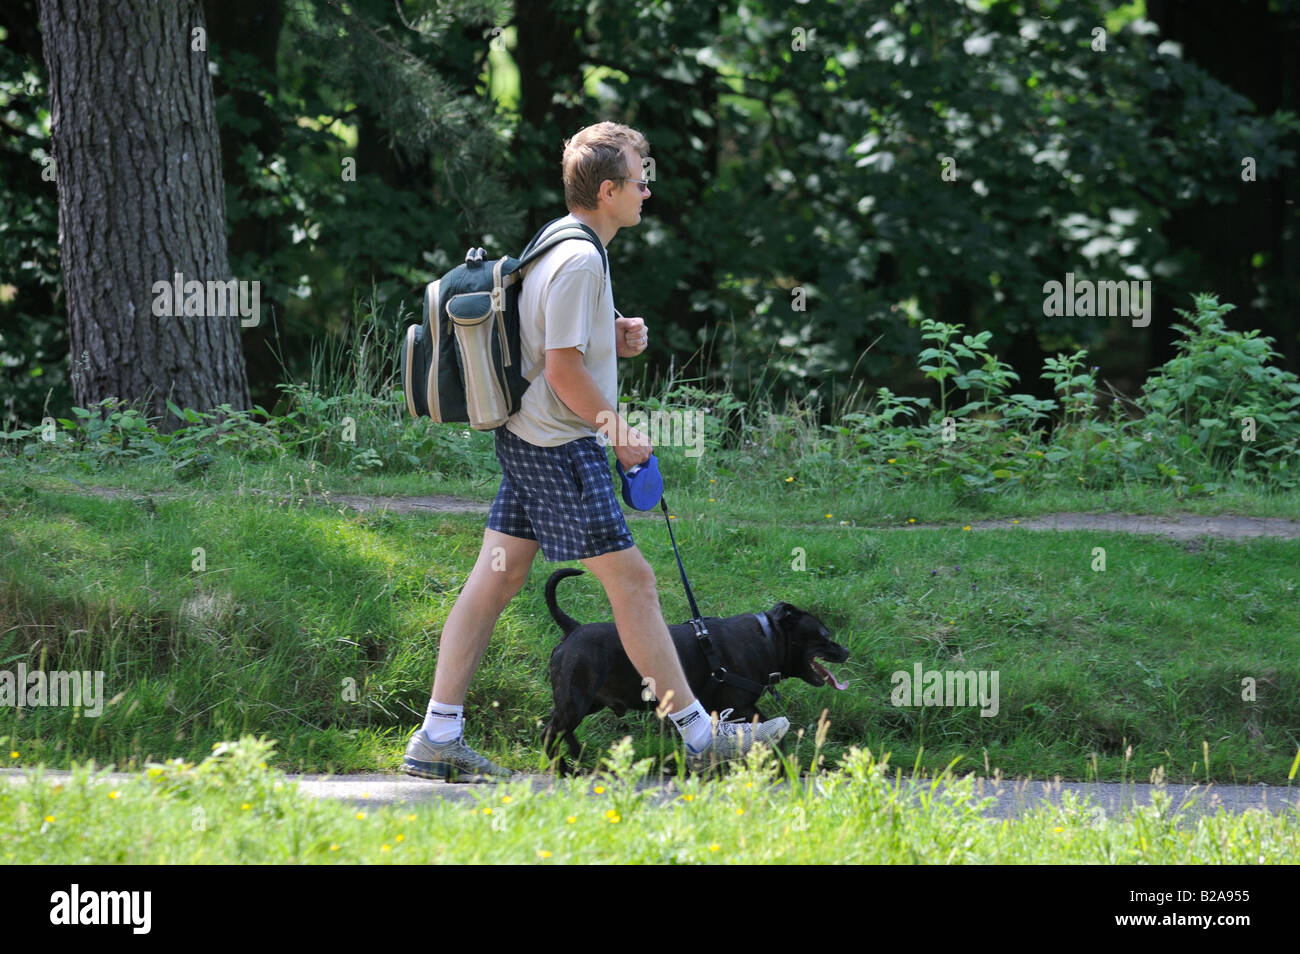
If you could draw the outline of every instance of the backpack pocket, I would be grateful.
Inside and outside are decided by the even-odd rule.
[[[494,290],[456,294],[447,301],[446,308],[460,356],[469,419],[472,427],[479,429],[495,428],[505,421],[510,412],[507,390],[496,366],[498,359],[503,367],[510,366],[510,357],[498,336],[498,326],[504,319],[497,305],[501,294]]]

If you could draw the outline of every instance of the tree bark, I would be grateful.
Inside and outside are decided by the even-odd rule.
[[[114,0],[40,0],[40,18],[50,83],[53,141],[59,200],[59,239],[74,369],[74,400],[83,407],[111,396],[137,403],[169,429],[180,423],[166,414],[166,398],[183,408],[207,410],[226,402],[236,409],[248,408],[249,396],[237,314],[155,317],[155,282],[172,283],[179,272],[185,282],[230,281],[221,162],[200,0]]]

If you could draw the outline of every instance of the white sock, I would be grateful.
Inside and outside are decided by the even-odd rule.
[[[464,707],[443,704],[431,699],[423,726],[423,730],[432,743],[443,743],[453,741],[463,733],[463,717]]]
[[[689,749],[698,752],[709,742],[711,735],[711,718],[697,698],[690,706],[669,715]]]

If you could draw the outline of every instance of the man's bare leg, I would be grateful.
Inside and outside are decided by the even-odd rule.
[[[501,612],[523,585],[539,547],[536,541],[511,536],[486,528],[478,559],[442,630],[431,698],[450,706],[463,706],[468,686],[485,650]]]
[[[662,613],[653,571],[637,547],[632,547],[581,561],[600,581],[610,601],[617,630],[628,657],[638,672],[654,680],[653,688],[660,701],[669,698],[665,710],[670,713],[682,711],[696,701],[688,683]]]

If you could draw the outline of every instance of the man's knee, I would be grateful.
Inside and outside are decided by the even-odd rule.
[[[657,587],[653,569],[638,549],[630,548],[584,562],[599,579],[612,601],[620,597],[639,597],[646,599],[657,600]]]
[[[475,570],[497,596],[502,606],[509,602],[523,587],[537,551],[537,545],[498,536],[485,538],[483,549]]]

